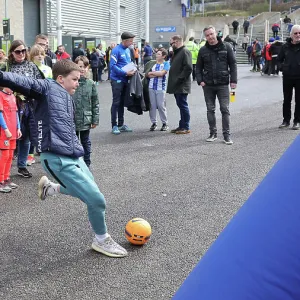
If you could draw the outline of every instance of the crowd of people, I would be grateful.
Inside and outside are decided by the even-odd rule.
[[[155,59],[153,59],[154,50],[147,42],[142,52],[133,44],[135,35],[129,32],[122,32],[121,43],[117,45],[113,43],[105,52],[100,44],[89,53],[83,50],[81,43],[74,50],[71,56],[66,53],[63,46],[59,46],[57,55],[48,48],[48,36],[40,34],[36,36],[35,43],[29,51],[23,41],[17,39],[11,43],[7,59],[4,51],[0,51],[0,148],[0,193],[9,193],[18,187],[10,178],[12,161],[15,154],[19,175],[29,179],[33,174],[26,168],[35,162],[35,153],[37,153],[46,172],[55,179],[57,183],[52,182],[44,175],[39,182],[39,196],[41,200],[58,193],[75,196],[86,203],[90,222],[95,233],[92,248],[106,255],[114,257],[122,257],[127,255],[127,251],[113,240],[107,232],[105,220],[105,199],[95,182],[89,168],[91,163],[91,148],[90,131],[99,124],[99,101],[97,84],[105,66],[109,69],[109,76],[112,92],[111,118],[112,134],[118,135],[124,132],[132,132],[131,128],[124,122],[124,108],[138,114],[148,111],[151,124],[150,131],[157,130],[157,109],[162,125],[160,131],[169,131],[165,94],[173,94],[180,113],[178,126],[169,132],[176,134],[190,134],[190,114],[188,98],[193,80],[202,88],[206,104],[209,133],[206,142],[214,142],[217,138],[217,131],[215,111],[217,97],[219,102],[222,116],[222,131],[224,143],[232,146],[230,126],[229,95],[229,87],[234,90],[237,85],[237,66],[234,51],[231,45],[220,37],[213,26],[208,26],[203,30],[205,39],[198,46],[192,37],[185,46],[181,36],[175,34],[170,40],[170,46],[168,50],[161,47],[155,50]],[[286,128],[290,126],[293,89],[295,89],[295,110],[292,129],[300,130],[300,70],[298,65],[300,49],[300,25],[295,25],[291,30],[289,39],[279,45],[277,40],[270,39],[263,49],[257,40],[253,43],[252,51],[255,55],[254,70],[260,70],[259,57],[264,53],[267,62],[263,70],[269,74],[281,70],[283,74],[283,121],[279,128]],[[139,70],[140,57],[144,63],[143,74]],[[91,67],[94,79],[87,78]]]

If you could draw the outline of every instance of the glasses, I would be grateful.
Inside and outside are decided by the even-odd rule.
[[[295,32],[292,34],[296,35],[300,35],[300,32]]]
[[[36,43],[39,45],[43,47],[46,47],[47,44],[41,43]]]
[[[26,49],[21,49],[23,50],[14,50],[13,52],[18,55],[23,54],[27,53],[26,52]]]

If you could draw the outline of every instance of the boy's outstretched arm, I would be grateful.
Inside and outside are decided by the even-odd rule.
[[[14,91],[22,94],[22,95],[30,97],[38,100],[42,95],[46,94],[47,91],[49,87],[49,82],[48,80],[40,79],[35,79],[28,77],[19,75],[15,73],[7,72],[1,72],[0,70],[0,86],[7,87]]]

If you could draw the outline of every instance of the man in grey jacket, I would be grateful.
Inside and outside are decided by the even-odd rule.
[[[215,28],[211,25],[204,29],[204,34],[207,41],[206,43],[199,51],[196,67],[196,76],[198,85],[201,85],[203,89],[207,108],[207,117],[209,125],[210,134],[206,141],[211,143],[217,139],[217,132],[215,112],[216,95],[218,97],[222,118],[222,122],[224,141],[225,144],[230,145],[233,143],[230,137],[230,126],[229,118],[230,114],[229,109],[229,91],[228,84],[230,83],[231,89],[235,89],[237,82],[237,68],[235,56],[231,46],[227,43],[222,41],[217,35]]]
[[[191,74],[193,69],[191,53],[183,44],[183,38],[179,35],[174,35],[170,40],[170,44],[174,51],[174,53],[169,74],[167,93],[174,94],[175,100],[176,98],[176,103],[180,111],[180,116],[179,127],[175,129],[171,130],[171,133],[182,134],[186,134],[190,133],[190,114],[187,99],[187,95],[191,93]]]

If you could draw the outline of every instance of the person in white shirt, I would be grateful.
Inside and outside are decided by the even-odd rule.
[[[249,36],[245,34],[244,35],[242,45],[242,47],[245,53],[247,50],[247,46],[249,42]]]

